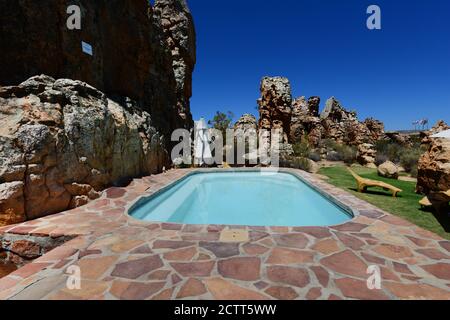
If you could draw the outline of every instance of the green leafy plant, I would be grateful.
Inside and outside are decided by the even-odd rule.
[[[221,131],[223,135],[223,137],[226,137],[226,131],[232,127],[232,123],[233,121],[234,115],[232,112],[228,111],[227,113],[222,113],[224,112],[217,111],[215,116],[214,116],[212,120],[208,121],[208,124],[213,127],[213,128]]]
[[[310,147],[308,142],[304,141],[297,143],[293,146],[294,154],[295,156],[300,157],[309,157],[310,151]]]

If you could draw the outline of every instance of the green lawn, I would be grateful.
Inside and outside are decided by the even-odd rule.
[[[391,197],[389,192],[385,192],[382,188],[370,188],[368,192],[363,194],[356,192],[356,182],[344,166],[336,166],[328,168],[322,168],[319,173],[328,177],[328,182],[351,193],[364,200],[386,211],[403,218],[423,228],[431,231],[449,240],[450,240],[450,218],[445,214],[438,215],[432,212],[422,211],[418,202],[424,197],[415,193],[415,183],[382,178],[378,176],[376,170],[361,167],[357,167],[353,169],[363,177],[387,182],[403,190],[400,194],[398,198]]]

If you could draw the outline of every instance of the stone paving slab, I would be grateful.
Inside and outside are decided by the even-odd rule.
[[[193,170],[173,170],[163,174],[135,180],[127,188],[112,188],[104,192],[101,198],[81,208],[17,225],[0,228],[0,235],[19,235],[74,238],[22,268],[0,280],[0,299],[112,299],[251,299],[322,299],[450,299],[450,242],[397,217],[393,216],[314,176],[298,170],[288,170],[360,213],[353,220],[342,225],[327,227],[243,227],[204,225],[185,225],[162,223],[144,223],[126,215],[127,208],[142,195],[149,195],[190,174]],[[383,277],[381,290],[368,290],[367,283],[369,266],[378,266]],[[81,290],[71,290],[66,287],[72,265],[81,269]],[[237,229],[248,236],[233,242],[221,237],[222,230]]]

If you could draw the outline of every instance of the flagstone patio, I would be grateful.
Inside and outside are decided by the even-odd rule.
[[[112,188],[104,192],[103,197],[81,208],[18,225],[0,228],[0,238],[34,253],[45,252],[42,256],[0,280],[0,299],[264,299],[450,299],[450,242],[399,218],[391,215],[307,173],[296,170],[289,170],[361,213],[350,222],[334,227],[269,228],[263,227],[241,227],[206,225],[186,225],[140,222],[126,215],[126,208],[141,195],[155,192],[190,173],[193,170],[173,170],[164,174],[138,179],[126,188]],[[368,267],[376,265],[380,268],[382,276],[382,290],[367,289]],[[66,284],[73,264],[81,269],[81,289],[69,290]],[[69,240],[50,252],[34,247],[34,243],[45,243],[45,239],[62,239]],[[223,236],[223,230],[236,230],[237,238]]]

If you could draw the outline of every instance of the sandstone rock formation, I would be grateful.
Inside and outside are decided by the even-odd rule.
[[[236,137],[237,136],[245,136],[252,133],[256,134],[258,129],[258,124],[255,116],[254,116],[250,114],[245,114],[235,123],[234,128]]]
[[[430,138],[431,135],[446,130],[450,129],[445,122],[441,121],[426,134],[426,138],[424,138],[423,143],[427,148],[427,150],[419,160],[418,167],[418,172],[417,193],[428,194],[431,192],[446,191],[450,189],[450,139],[444,139]]]
[[[126,96],[146,106],[155,121],[161,124],[162,128],[183,127],[193,127],[189,106],[189,100],[191,88],[191,75],[195,59],[195,39],[192,21],[184,0],[156,0],[154,10],[147,0],[122,1],[116,0],[78,0],[71,3],[82,7],[82,30],[69,30],[66,25],[68,2],[63,0],[48,1],[45,6],[34,0],[14,1],[0,0],[0,64],[0,85],[17,85],[33,76],[45,74],[55,78],[67,78],[83,81],[109,95]],[[81,49],[81,41],[92,44],[93,56],[83,53]]]
[[[392,179],[398,179],[399,175],[399,168],[393,163],[389,161],[386,161],[386,162],[380,165],[377,170],[379,176]]]
[[[373,143],[374,142],[381,140],[386,138],[385,134],[384,123],[380,121],[373,118],[368,118],[364,120],[363,124],[368,129],[367,133],[368,135],[367,140]]]
[[[285,144],[289,142],[288,136],[289,137],[292,109],[292,103],[291,86],[289,81],[287,78],[277,77],[272,78],[266,77],[261,80],[261,97],[258,101],[260,114],[259,125],[260,130],[282,129],[284,134],[282,140]]]
[[[177,101],[178,113],[182,119],[186,121],[187,125],[187,129],[192,122],[192,117],[190,111],[190,104],[189,99],[192,95],[192,75],[196,61],[196,38],[194,25],[192,16],[185,0],[156,0],[154,7],[154,15],[157,21],[159,21],[164,32],[164,37],[168,47],[171,52],[173,61],[172,65],[177,85]]]
[[[320,114],[321,123],[323,130],[322,137],[328,139],[332,139],[341,144],[354,145],[356,146],[365,143],[373,143],[383,137],[384,127],[381,122],[373,119],[368,119],[364,122],[359,122],[357,116],[356,112],[348,111],[344,108],[337,99],[333,97],[327,100],[325,110]]]
[[[322,131],[320,118],[318,117],[319,113],[320,97],[312,97],[307,101],[305,97],[301,97],[294,100],[293,103],[290,130],[290,141],[294,143],[301,140],[308,133],[309,142],[313,145],[318,145],[322,136]]]
[[[277,150],[272,150],[271,142],[274,138],[271,134],[272,130],[278,130],[281,135],[279,138],[280,145],[279,152],[279,156],[283,157],[285,153],[288,154],[292,151],[292,147],[285,145],[289,143],[289,135],[292,109],[292,99],[290,82],[287,78],[279,77],[266,77],[262,79],[260,88],[261,92],[261,98],[257,101],[259,106],[260,115],[259,124],[260,144],[259,148],[260,152],[263,156],[273,154],[268,151],[271,150],[276,152]],[[266,159],[261,161],[263,165],[269,164],[270,160]]]
[[[260,128],[268,130],[282,128],[285,135],[283,140],[292,144],[298,142],[307,135],[311,145],[318,147],[321,140],[326,139],[331,139],[341,144],[355,145],[356,146],[365,143],[374,143],[379,140],[384,138],[384,125],[379,121],[371,118],[367,119],[363,122],[359,121],[355,112],[348,111],[341,105],[337,99],[333,97],[327,100],[325,108],[319,116],[320,98],[315,96],[308,99],[302,97],[292,100],[291,91],[291,87],[288,79],[279,77],[270,78],[266,77],[262,79],[261,88],[261,97],[258,101],[260,109],[260,117],[259,124]]]
[[[374,145],[366,143],[364,143],[359,145],[358,146],[357,161],[362,165],[363,165],[370,168],[378,168],[375,164],[376,159],[376,150],[374,149]]]
[[[98,197],[98,192],[114,183],[122,183],[125,179],[158,172],[170,163],[163,139],[152,124],[151,115],[131,100],[115,101],[109,98],[105,94],[82,82],[64,79],[55,80],[47,76],[38,76],[30,79],[18,86],[0,88],[0,224],[17,222],[61,211],[84,204]]]
[[[156,0],[153,9],[147,0],[122,1],[114,0],[77,0],[73,2],[82,8],[82,30],[68,30],[66,24],[68,3],[63,0],[54,0],[44,5],[33,0],[15,1],[0,0],[0,128],[0,225],[31,219],[81,205],[98,196],[98,192],[111,185],[120,185],[132,178],[157,172],[170,165],[168,156],[171,146],[170,137],[173,130],[179,128],[191,128],[193,124],[189,103],[192,88],[192,73],[195,63],[195,33],[191,15],[184,0]],[[92,44],[93,55],[82,53],[81,41]]]

